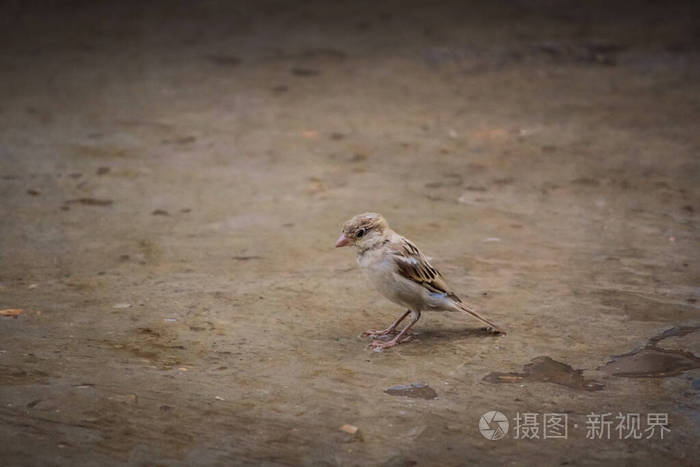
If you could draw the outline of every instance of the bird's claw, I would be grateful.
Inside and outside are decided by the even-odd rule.
[[[372,339],[383,338],[389,336],[394,335],[398,333],[398,331],[394,329],[386,329],[384,330],[369,330],[364,332],[359,336],[364,337],[369,337]]]
[[[380,351],[384,349],[393,347],[400,344],[413,340],[414,336],[410,334],[403,337],[399,340],[395,338],[389,341],[383,341],[385,342],[377,341],[369,342],[368,347],[375,351]]]
[[[374,341],[369,343],[368,346],[371,349],[375,351],[381,351],[381,350],[395,346],[398,343],[394,340],[390,340],[392,341],[384,342]]]

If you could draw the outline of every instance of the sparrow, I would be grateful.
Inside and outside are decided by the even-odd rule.
[[[419,319],[422,311],[459,311],[476,318],[486,324],[489,330],[499,334],[506,334],[504,330],[482,316],[471,306],[463,302],[450,288],[441,274],[431,264],[414,243],[392,230],[385,219],[381,214],[369,212],[354,216],[344,224],[342,232],[335,245],[337,247],[354,246],[357,250],[357,262],[370,281],[383,296],[407,310],[385,330],[370,330],[362,334],[372,338],[371,347],[378,351],[410,340],[411,336],[407,334]],[[397,327],[410,313],[412,321],[397,332]],[[373,340],[387,338],[394,336],[392,340]]]

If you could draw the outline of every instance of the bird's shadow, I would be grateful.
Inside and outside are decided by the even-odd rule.
[[[500,337],[500,335],[491,331],[486,328],[470,328],[466,329],[423,329],[415,333],[414,334],[414,339],[418,340],[445,341],[454,341],[472,338],[490,338]]]

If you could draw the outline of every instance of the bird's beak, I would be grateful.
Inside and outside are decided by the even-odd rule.
[[[350,244],[350,239],[348,239],[345,235],[345,233],[342,233],[338,239],[335,245],[336,248],[346,246]]]

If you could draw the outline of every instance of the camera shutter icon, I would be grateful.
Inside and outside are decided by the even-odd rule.
[[[486,439],[493,440],[499,440],[505,437],[509,428],[509,423],[507,418],[503,413],[496,411],[489,411],[481,416],[479,423],[479,429],[481,433]]]

